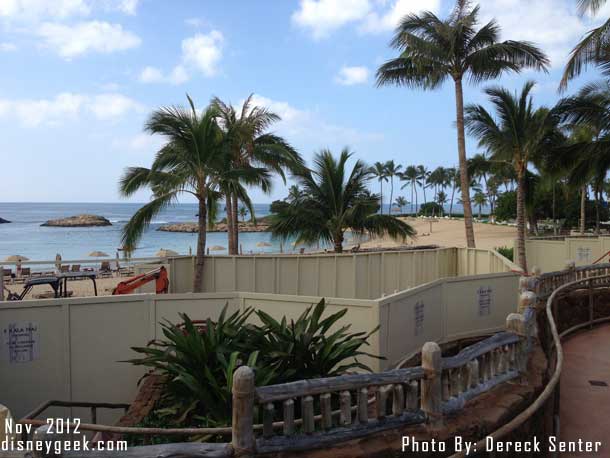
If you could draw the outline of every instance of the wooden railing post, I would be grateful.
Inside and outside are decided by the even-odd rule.
[[[232,445],[236,456],[245,457],[254,456],[255,442],[253,428],[253,417],[255,390],[255,379],[253,370],[247,366],[240,366],[234,373],[232,391]]]
[[[569,282],[576,281],[576,270],[575,261],[571,260],[567,260],[565,263],[565,268],[569,273]]]
[[[441,427],[443,423],[442,412],[442,357],[441,350],[438,344],[434,342],[426,342],[422,349],[422,367],[424,371],[424,378],[421,385],[421,409],[427,416],[429,424],[435,428]]]

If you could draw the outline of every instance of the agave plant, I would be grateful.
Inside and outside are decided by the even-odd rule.
[[[227,316],[227,307],[225,305],[217,321],[206,320],[204,326],[200,327],[185,314],[179,314],[182,320],[181,324],[162,323],[162,331],[165,339],[151,342],[148,346],[131,348],[145,357],[126,361],[133,364],[152,368],[166,379],[165,390],[156,414],[165,417],[178,424],[203,424],[207,425],[226,424],[231,417],[231,391],[234,371],[241,365],[245,364],[255,369],[256,385],[267,385],[274,377],[274,372],[260,363],[259,351],[252,351],[251,338],[257,331],[253,325],[246,323],[253,310],[239,311]]]
[[[257,342],[257,347],[260,351],[266,367],[276,374],[276,383],[281,383],[304,379],[337,376],[354,369],[372,370],[357,359],[361,356],[379,357],[362,351],[361,347],[369,345],[368,338],[377,331],[378,327],[368,333],[364,332],[349,333],[350,325],[340,326],[336,329],[330,330],[347,314],[347,308],[323,318],[326,307],[325,302],[323,298],[316,306],[309,307],[296,321],[284,318],[279,322],[263,311],[257,309],[256,314],[263,324],[263,334],[261,340]]]

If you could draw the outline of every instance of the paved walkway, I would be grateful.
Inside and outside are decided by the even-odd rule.
[[[568,339],[563,345],[565,358],[561,379],[561,399],[560,404],[561,440],[566,441],[598,441],[602,443],[601,450],[597,453],[566,453],[560,456],[573,457],[610,457],[610,325],[604,325],[589,331],[583,331]],[[597,386],[589,382],[602,382],[597,385],[607,384],[609,386]]]

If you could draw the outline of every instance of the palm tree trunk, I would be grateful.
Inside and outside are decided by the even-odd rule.
[[[416,216],[419,210],[418,199],[418,195],[415,183],[414,185],[415,197],[415,214]]]
[[[554,235],[557,235],[557,230],[556,209],[556,187],[554,182],[552,185],[552,215],[553,223]]]
[[[239,251],[239,232],[238,209],[238,200],[237,195],[234,194],[232,197],[232,206],[233,228],[233,246],[235,255],[239,254],[238,249]]]
[[[452,193],[450,205],[449,215],[450,219],[452,216],[452,209],[454,201],[454,198],[456,187],[454,184],[452,187]]]
[[[594,193],[595,200],[596,216],[596,235],[598,235],[599,237],[600,231],[600,204],[599,193],[597,189],[596,189]]]
[[[472,209],[470,199],[465,140],[464,114],[463,90],[461,77],[455,79],[456,110],[457,137],[459,160],[460,176],[460,180],[464,214],[465,229],[467,245],[470,248],[476,248],[474,234]]]
[[[393,177],[391,177],[390,180],[391,188],[389,204],[389,214],[393,213],[392,212],[393,198]]]
[[[384,182],[380,181],[380,214],[383,214],[383,183]]]
[[[231,195],[228,191],[225,198],[226,216],[227,225],[228,243],[228,251],[229,255],[235,255],[234,244],[234,237],[233,233],[234,231],[234,227],[232,213],[232,206],[231,204],[232,200]]]
[[[581,187],[581,195],[580,216],[580,235],[584,235],[585,230],[586,206],[586,186]]]
[[[518,177],[517,200],[517,254],[520,265],[524,272],[527,272],[527,264],[525,248],[526,215],[525,214],[525,174],[523,168],[517,171]]]
[[[333,241],[334,241],[334,252],[337,253],[341,253],[343,252],[343,248],[342,243],[343,245],[344,236],[343,232],[339,232],[341,233],[336,234]]]
[[[207,233],[206,229],[207,217],[206,196],[200,196],[199,199],[198,226],[198,234],[195,272],[193,282],[193,292],[197,293],[203,291],[205,252]]]
[[[413,207],[414,203],[413,198],[413,184],[411,187],[411,213],[413,213]]]

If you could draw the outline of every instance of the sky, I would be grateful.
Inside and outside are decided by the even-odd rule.
[[[397,54],[388,45],[397,22],[405,14],[429,10],[444,17],[451,11],[453,0],[234,0],[230,1],[183,0],[0,0],[0,200],[7,202],[121,202],[117,182],[127,166],[148,166],[164,140],[142,132],[147,116],[158,107],[186,103],[187,92],[203,108],[214,95],[237,106],[252,92],[257,104],[267,106],[283,118],[271,130],[285,137],[308,160],[323,147],[338,152],[346,146],[367,163],[392,159],[403,165],[451,166],[457,164],[454,91],[451,83],[434,92],[375,86],[375,72],[379,65]],[[528,71],[464,90],[466,103],[485,103],[482,88],[499,83],[516,90],[528,79],[536,80],[535,103],[552,106],[559,97],[556,91],[568,53],[583,35],[610,15],[610,4],[595,17],[579,17],[574,0],[485,0],[481,6],[481,22],[495,18],[502,27],[502,39],[532,40],[546,51],[552,62],[548,74]],[[252,201],[262,203],[283,197],[288,193],[279,179],[270,195],[252,189]],[[600,75],[593,69],[569,85],[571,92]],[[144,203],[151,194],[144,190],[127,201]],[[476,142],[468,139],[468,155],[478,153]]]

